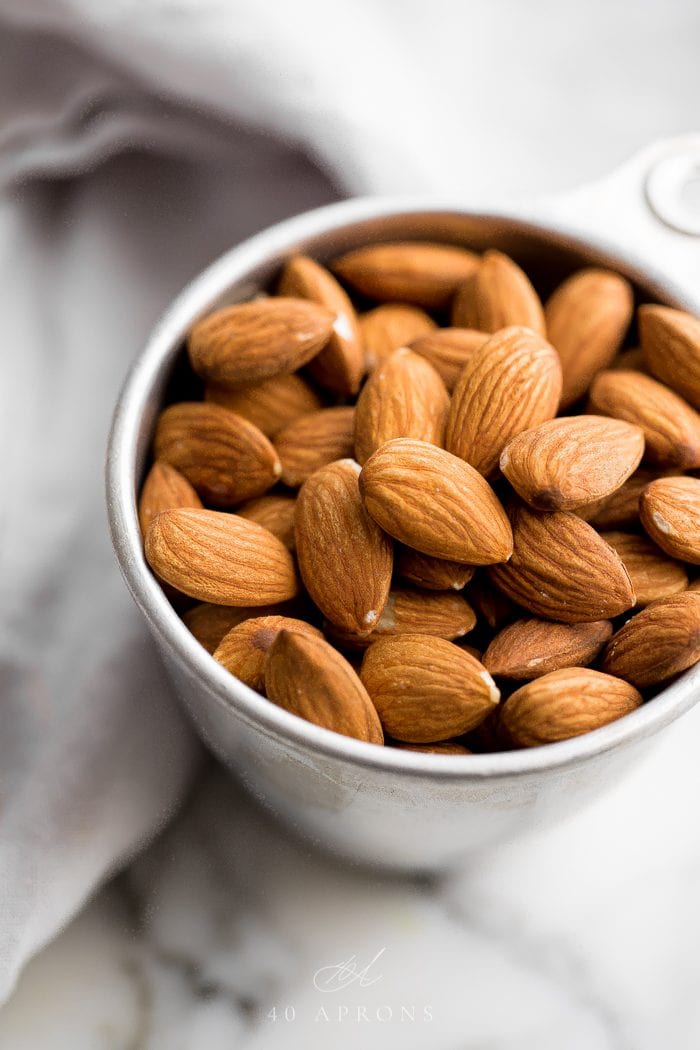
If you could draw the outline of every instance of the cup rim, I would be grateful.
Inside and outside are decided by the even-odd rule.
[[[114,411],[106,458],[106,497],[109,526],[115,553],[128,587],[151,628],[178,663],[182,664],[236,717],[301,750],[396,775],[455,781],[498,779],[534,774],[578,764],[652,735],[691,709],[700,697],[700,663],[691,668],[637,710],[608,725],[567,740],[527,749],[471,755],[440,755],[383,747],[349,738],[313,724],[282,709],[235,678],[200,645],[176,613],[145,562],[138,523],[135,484],[140,425],[149,396],[180,349],[184,335],[195,319],[210,309],[229,287],[271,260],[286,256],[307,240],[373,220],[448,216],[507,224],[520,233],[556,240],[559,244],[609,260],[609,264],[659,291],[660,299],[682,307],[688,305],[684,294],[660,274],[616,245],[585,237],[560,222],[544,221],[533,211],[514,208],[476,211],[437,197],[371,197],[340,201],[282,221],[229,249],[192,279],[166,309],[129,370]]]

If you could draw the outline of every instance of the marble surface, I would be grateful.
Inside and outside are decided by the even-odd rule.
[[[565,824],[479,855],[449,877],[408,883],[338,866],[295,842],[251,805],[221,769],[209,766],[180,817],[127,871],[108,884],[57,939],[29,964],[12,999],[0,1013],[1,1050],[230,1050],[235,1048],[432,1046],[436,1050],[695,1050],[700,1044],[700,825],[696,818],[700,788],[700,709],[669,731],[620,785]],[[424,4],[411,0],[402,6],[401,34],[419,62],[427,51],[441,56],[440,73],[451,86],[461,127],[472,136],[475,165],[464,177],[465,196],[557,189],[603,173],[656,136],[690,130],[698,123],[697,7],[687,1],[639,5],[497,2]]]
[[[85,909],[60,937],[27,967],[15,995],[0,1015],[0,1045],[5,1050],[228,1050],[234,1047],[383,1047],[492,1050],[694,1050],[700,1043],[700,893],[700,829],[696,817],[700,786],[700,710],[694,711],[663,736],[620,785],[566,823],[479,855],[451,874],[434,880],[406,881],[342,867],[299,844],[249,802],[220,768],[208,767],[187,806],[173,826]]]

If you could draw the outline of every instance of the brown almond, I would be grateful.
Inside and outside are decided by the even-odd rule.
[[[343,460],[324,467],[314,473],[303,485],[298,496],[296,515],[296,547],[302,579],[312,599],[326,617],[343,630],[358,634],[366,634],[373,630],[382,613],[388,597],[392,574],[393,554],[391,542],[365,510],[358,487],[359,466],[353,460]]]
[[[156,461],[149,471],[142,486],[138,509],[140,529],[143,537],[154,519],[163,511],[183,507],[202,507],[201,501],[195,490],[188,480],[167,462]]]
[[[461,590],[473,577],[474,567],[457,562],[433,557],[403,546],[395,552],[397,576],[418,587],[432,591]]]
[[[272,297],[225,307],[205,316],[193,326],[188,339],[188,351],[193,370],[207,381],[228,387],[249,383],[279,374],[293,372],[312,359],[327,343],[333,331],[336,315],[324,306],[296,298]]]
[[[290,550],[294,550],[295,544],[294,524],[296,500],[293,496],[278,494],[268,494],[249,501],[236,509],[236,513],[240,516],[256,523],[267,529],[283,543]]]
[[[640,469],[627,480],[618,490],[595,505],[584,509],[591,512],[580,515],[598,529],[625,529],[637,524],[639,520],[640,508],[640,498],[647,485],[659,475],[647,469]]]
[[[449,405],[449,397],[439,374],[426,360],[406,348],[399,348],[371,373],[360,394],[355,411],[355,458],[361,465],[382,445],[394,438],[410,437],[441,445],[444,437],[445,424]]]
[[[268,437],[273,437],[279,430],[299,417],[321,409],[323,402],[306,381],[296,374],[284,374],[234,388],[223,387],[210,384],[205,388],[205,400],[222,406],[242,416],[258,427]]]
[[[324,387],[343,396],[355,394],[359,388],[364,369],[365,355],[355,310],[347,294],[330,272],[308,256],[296,256],[288,261],[283,270],[278,287],[279,295],[297,297],[321,304],[334,314],[333,328],[327,344],[309,364],[309,370],[314,379]]]
[[[453,301],[452,322],[454,326],[475,329],[489,333],[494,333],[508,326],[523,326],[543,336],[545,332],[545,320],[541,302],[526,274],[510,257],[496,250],[489,250],[484,254],[480,263],[472,275],[458,290]]]
[[[565,667],[585,667],[594,660],[612,633],[612,625],[607,619],[590,623],[569,624],[555,623],[533,618],[520,620],[506,627],[492,640],[483,657],[484,666],[494,676],[520,680],[531,680]]]
[[[378,715],[361,681],[347,660],[324,640],[307,635],[281,630],[269,649],[265,661],[265,690],[269,699],[286,710],[310,722],[343,735],[378,744],[383,744],[383,735]]]
[[[621,345],[631,320],[633,308],[633,295],[630,283],[618,274],[602,269],[590,268],[576,272],[559,286],[547,302],[545,309],[548,338],[560,356],[563,374],[562,406],[566,407],[582,397],[598,372],[609,367]]]
[[[360,676],[378,712],[385,732],[397,740],[413,743],[431,743],[459,736],[478,725],[498,704],[500,694],[494,682],[482,664],[451,642],[423,634],[408,634],[379,639],[369,647],[363,661]]]
[[[217,605],[205,602],[196,605],[186,611],[182,616],[183,621],[195,638],[212,655],[224,636],[235,626],[252,617],[258,617],[264,612],[272,616],[285,608],[282,604],[268,607],[238,607]]]
[[[640,427],[620,420],[589,415],[553,419],[517,435],[506,446],[500,457],[500,470],[522,498],[536,508],[544,510],[574,510],[606,497],[615,491],[629,478],[641,461],[644,449],[644,434]]]
[[[146,560],[157,575],[182,592],[199,600],[215,604],[254,607],[287,600],[297,595],[298,586],[292,557],[280,541],[268,531],[255,523],[231,514],[197,509],[180,509],[162,512],[150,526],[145,538]]]
[[[441,377],[448,391],[452,392],[463,369],[474,352],[489,339],[488,333],[466,328],[447,327],[439,329],[412,340],[409,348],[427,360],[435,369]]]
[[[228,506],[262,494],[279,480],[282,468],[275,449],[261,431],[246,419],[217,405],[198,402],[184,402],[169,406],[159,415],[154,440],[155,455],[181,472],[207,502],[220,506]]]
[[[589,410],[599,414],[625,420],[641,427],[645,438],[645,458],[661,466],[688,469],[700,466],[700,415],[676,394],[651,377],[632,371],[606,371],[597,376],[590,389]]]
[[[281,480],[290,487],[298,487],[318,469],[337,460],[352,457],[354,447],[354,423],[355,409],[351,406],[340,406],[324,409],[299,418],[285,427],[276,435],[274,444],[281,463]]]
[[[474,628],[476,619],[473,609],[463,597],[452,592],[428,592],[407,588],[394,588],[390,592],[381,616],[371,634],[360,634],[339,630],[329,623],[328,634],[342,646],[353,648],[363,648],[372,643],[376,638],[401,634],[421,634],[452,640],[462,637]]]
[[[511,508],[514,547],[512,557],[508,563],[491,567],[489,574],[492,582],[514,601],[537,616],[567,623],[591,622],[620,615],[635,604],[635,597],[629,576],[619,557],[591,526],[571,512],[538,513],[521,505]]]
[[[696,663],[700,657],[700,594],[695,591],[688,591],[653,602],[631,618],[611,639],[605,650],[602,663],[603,670],[626,680],[639,688],[653,686],[681,672]]]
[[[215,659],[241,681],[253,689],[260,691],[264,690],[265,676],[265,660],[267,652],[281,630],[322,638],[321,632],[305,621],[281,615],[273,615],[247,619],[234,627],[222,638],[213,655]]]
[[[359,326],[365,349],[365,363],[367,371],[371,371],[390,356],[395,350],[407,345],[420,336],[433,331],[438,327],[425,311],[417,307],[396,303],[388,303],[371,310],[359,316]]]
[[[445,447],[487,477],[492,473],[506,444],[519,433],[556,416],[561,388],[561,367],[555,350],[537,334],[525,328],[511,327],[499,332],[472,354],[454,390],[445,433]]]
[[[510,556],[512,539],[507,516],[491,487],[475,470],[458,458],[428,443],[411,439],[397,439],[387,443],[374,453],[363,467],[360,477],[360,489],[368,512],[384,530],[406,545],[427,554],[474,565],[490,564],[506,560]]]
[[[659,548],[646,537],[620,531],[608,531],[602,533],[603,539],[616,551],[628,572],[636,598],[636,606],[643,607],[655,600],[684,591],[688,585],[688,576],[683,566],[667,557]]]
[[[640,517],[645,530],[655,543],[670,556],[692,564],[700,564],[700,480],[692,477],[668,477],[652,481],[643,492],[640,503]]]
[[[635,688],[619,678],[590,669],[574,667],[553,671],[524,685],[507,699],[501,711],[501,724],[516,747],[532,747],[569,739],[602,727],[637,709],[642,704],[642,698]]]
[[[638,317],[641,344],[649,370],[656,378],[670,387],[700,411],[700,320],[686,312],[659,305],[644,305],[639,308]]]
[[[448,305],[457,287],[468,278],[478,264],[479,258],[475,253],[460,247],[438,243],[411,241],[366,246],[346,253],[331,264],[334,271],[357,291],[369,298],[382,301],[394,300],[411,303],[431,309],[440,309]]]

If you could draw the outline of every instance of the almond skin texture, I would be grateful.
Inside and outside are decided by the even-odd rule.
[[[614,549],[621,559],[630,577],[636,598],[636,604],[640,607],[648,605],[652,601],[684,591],[688,585],[688,579],[685,569],[676,561],[671,560],[653,543],[645,537],[619,531],[602,532],[603,539]]]
[[[618,489],[637,468],[644,452],[644,436],[641,428],[619,420],[595,416],[573,416],[550,420],[513,438],[501,454],[499,468],[521,497],[539,510],[574,510],[606,497]]]
[[[473,577],[474,567],[457,562],[440,559],[419,552],[407,547],[399,547],[395,553],[397,575],[406,581],[418,587],[432,591],[461,590]]]
[[[633,295],[630,283],[617,274],[601,269],[592,268],[579,271],[566,280],[553,294],[547,302],[545,310],[548,338],[560,356],[563,374],[562,406],[566,407],[582,397],[599,371],[608,368],[621,345],[631,320],[633,308]]]
[[[273,615],[247,619],[231,629],[222,639],[213,654],[214,658],[242,682],[255,690],[260,691],[264,690],[265,674],[265,660],[267,652],[281,630],[322,638],[321,632],[304,621],[284,616]]]
[[[599,374],[590,388],[589,411],[625,420],[642,427],[645,439],[645,458],[663,467],[689,469],[700,466],[700,415],[675,393],[651,377],[632,371],[607,371]]]
[[[268,494],[248,502],[237,508],[236,512],[239,516],[256,523],[267,529],[283,543],[290,550],[294,550],[295,544],[294,522],[296,501],[293,496],[274,494]]]
[[[309,361],[326,345],[333,331],[335,314],[323,306],[294,298],[275,297],[228,306],[205,317],[194,325],[188,339],[188,351],[193,370],[207,381],[226,386],[237,386],[280,374],[293,372]]]
[[[389,539],[368,514],[361,499],[358,484],[359,467],[353,460],[341,460],[316,471],[302,487],[298,497],[295,523],[297,556],[303,581],[312,599],[325,616],[341,629],[356,634],[369,634],[381,616],[389,594],[393,562],[393,549]]]
[[[572,738],[604,726],[633,711],[641,705],[643,699],[634,687],[621,679],[586,668],[574,667],[553,671],[520,688],[507,699],[501,711],[501,725],[516,747],[533,747]]]
[[[235,388],[207,385],[205,392],[205,400],[222,406],[242,416],[258,427],[265,435],[271,438],[283,427],[300,417],[321,409],[322,401],[313,389],[297,374],[284,374]]]
[[[357,291],[370,298],[382,301],[394,300],[411,303],[431,309],[440,309],[447,306],[458,286],[470,276],[478,265],[479,257],[474,253],[463,248],[444,244],[417,241],[372,245],[354,250],[335,260],[331,268]]]
[[[383,733],[378,715],[364,687],[352,667],[339,652],[322,639],[281,630],[269,649],[265,662],[265,690],[269,699],[286,710],[312,723],[349,737],[378,744],[383,744]]]
[[[202,504],[194,488],[187,479],[168,463],[156,461],[149,471],[143,484],[139,501],[139,524],[143,537],[154,519],[163,511],[185,507],[201,508]]]
[[[355,412],[355,458],[361,465],[382,445],[394,438],[410,437],[441,445],[444,437],[445,425],[449,404],[449,397],[439,374],[426,360],[406,348],[401,348],[394,353],[370,375],[358,399]]]
[[[448,391],[452,392],[465,366],[473,353],[488,340],[489,334],[472,329],[449,327],[436,330],[429,334],[420,336],[411,342],[410,349],[426,359],[435,369],[441,377]]]
[[[700,592],[688,591],[652,603],[628,621],[612,638],[606,648],[602,663],[603,670],[626,680],[639,688],[653,686],[681,672],[696,663],[700,657]]]
[[[648,368],[656,378],[668,385],[700,411],[700,320],[685,312],[667,307],[656,305],[644,305],[637,311],[641,344]]]
[[[360,316],[359,321],[360,330],[365,349],[365,363],[367,371],[371,371],[390,356],[395,350],[407,345],[418,337],[432,332],[437,329],[436,323],[420,308],[403,304],[389,303],[375,308]]]
[[[640,503],[640,517],[645,530],[655,543],[670,556],[692,564],[700,564],[700,480],[689,477],[670,477],[654,480],[643,492]]]
[[[156,427],[154,447],[156,457],[175,467],[188,479],[203,499],[218,506],[229,506],[264,493],[279,479],[282,469],[277,454],[269,441],[259,429],[247,420],[217,405],[195,402],[172,404],[160,414]]]
[[[617,616],[633,606],[635,597],[629,576],[619,557],[587,523],[572,513],[560,511],[547,514],[532,511],[521,505],[512,507],[511,514],[514,542],[513,555],[509,563],[492,567],[489,571],[492,582],[510,598],[537,616],[567,623],[592,622]]]
[[[544,337],[545,331],[545,322],[542,304],[527,276],[513,260],[499,251],[491,250],[485,253],[480,264],[473,274],[461,287],[455,296],[452,311],[452,324],[457,327],[470,328],[489,333],[494,333],[507,326],[524,326]]]
[[[410,634],[377,640],[371,645],[363,660],[360,676],[379,714],[385,732],[396,740],[412,743],[433,743],[459,736],[478,725],[497,706],[500,696],[497,687],[484,667],[468,653],[448,641],[420,634]]]
[[[658,474],[645,469],[641,469],[633,475],[614,493],[590,509],[590,513],[583,515],[587,521],[598,529],[622,529],[631,527],[638,523],[640,511],[640,499],[643,492],[649,483],[657,478]]]
[[[499,332],[472,354],[455,388],[447,421],[445,436],[445,448],[467,462],[485,476],[489,476],[497,466],[501,453],[510,440],[522,431],[533,428],[556,415],[561,389],[561,367],[555,350],[538,335],[524,328],[512,327]]]
[[[329,624],[328,632],[334,641],[349,648],[363,648],[372,643],[376,638],[401,634],[421,634],[452,640],[462,637],[474,628],[476,619],[473,609],[463,597],[452,592],[442,593],[429,593],[408,588],[394,588],[390,593],[381,616],[371,634],[358,635],[339,631]]]
[[[298,487],[318,469],[337,460],[352,457],[354,447],[355,409],[349,405],[323,409],[298,419],[281,430],[276,436],[274,444],[282,466],[281,479],[289,487]]]
[[[501,631],[492,641],[484,653],[483,664],[492,675],[519,680],[531,680],[565,667],[583,667],[591,663],[612,634],[612,626],[608,620],[570,625],[535,619],[521,619]]]
[[[181,509],[163,512],[151,525],[145,537],[145,552],[148,563],[159,577],[189,596],[213,604],[254,607],[287,600],[297,595],[298,586],[292,557],[280,541],[268,531],[255,523],[231,514],[195,509]]]
[[[327,344],[310,363],[309,370],[318,383],[337,394],[344,396],[355,394],[359,388],[364,369],[364,351],[355,310],[347,294],[330,272],[307,256],[297,256],[289,261],[283,270],[278,289],[280,295],[297,297],[321,304],[335,314],[332,332]]]
[[[182,617],[183,621],[194,636],[209,653],[213,654],[224,636],[233,628],[249,618],[261,616],[263,612],[272,615],[284,609],[285,605],[253,608],[216,605],[204,602],[196,605],[186,611]]]
[[[507,560],[512,551],[512,537],[507,515],[490,486],[474,469],[456,457],[428,443],[409,439],[397,439],[382,446],[365,464],[360,475],[360,489],[369,514],[387,532],[402,543],[426,554],[474,565],[491,564]]]

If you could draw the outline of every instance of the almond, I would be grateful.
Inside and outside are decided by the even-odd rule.
[[[407,345],[418,337],[431,332],[437,328],[435,323],[421,308],[400,304],[390,303],[375,308],[360,316],[359,325],[365,349],[366,367],[369,372],[389,357],[395,350]]]
[[[340,406],[326,409],[301,417],[285,427],[276,435],[274,444],[281,463],[281,480],[290,487],[298,487],[318,469],[337,460],[352,457],[354,445],[354,423],[355,409],[350,406]]]
[[[509,256],[491,249],[484,254],[480,263],[470,278],[460,287],[455,296],[452,311],[452,324],[457,327],[470,328],[489,333],[494,333],[507,326],[523,326],[543,336],[545,332],[545,321],[541,302],[526,274]]]
[[[219,605],[258,606],[283,601],[295,596],[298,588],[292,557],[279,540],[268,531],[255,523],[231,514],[197,509],[178,509],[161,513],[150,526],[145,538],[145,550],[147,561],[156,574],[174,587],[193,598]]]
[[[221,506],[228,506],[262,494],[279,479],[282,469],[275,449],[258,428],[247,420],[217,405],[193,402],[170,405],[159,415],[154,440],[155,455],[181,472],[206,501]]]
[[[361,499],[358,484],[359,465],[351,460],[343,460],[321,468],[306,481],[299,492],[296,514],[296,545],[302,579],[312,599],[327,618],[343,630],[358,634],[367,634],[376,626],[386,603],[391,582],[393,555],[391,542],[367,513]]]
[[[407,588],[396,588],[391,590],[383,611],[371,634],[340,631],[331,624],[327,625],[329,635],[342,646],[353,648],[363,648],[372,643],[376,638],[401,634],[421,634],[452,640],[462,637],[474,628],[477,618],[468,602],[460,595],[453,593],[426,592]]]
[[[265,660],[267,652],[281,630],[322,638],[321,632],[304,621],[282,615],[273,615],[247,619],[234,627],[224,636],[213,654],[214,658],[242,682],[251,688],[261,692],[264,688],[265,678]]]
[[[401,348],[393,353],[373,371],[360,394],[355,410],[355,457],[361,465],[382,445],[393,438],[410,437],[440,445],[443,441],[449,398],[443,382],[434,368],[425,359],[405,348]]]
[[[657,599],[684,591],[688,585],[688,577],[682,565],[666,557],[658,547],[645,537],[619,531],[602,532],[603,539],[616,551],[623,563],[630,577],[638,606],[644,606]]]
[[[278,494],[268,494],[252,500],[237,508],[236,512],[239,516],[256,523],[267,529],[283,543],[290,550],[294,550],[295,544],[294,524],[296,500],[293,496]]]
[[[596,413],[622,419],[640,426],[644,430],[646,459],[662,466],[686,469],[700,466],[700,416],[676,394],[651,377],[632,371],[609,371],[598,374],[590,389],[589,409]]]
[[[273,437],[283,427],[301,416],[317,411],[322,407],[322,401],[313,389],[297,374],[284,374],[234,388],[223,387],[210,384],[205,388],[205,400],[220,405],[242,416],[258,427],[266,436]]]
[[[369,298],[382,301],[393,300],[411,303],[431,309],[439,309],[447,306],[458,286],[469,277],[479,263],[479,256],[463,248],[445,244],[412,241],[370,245],[349,252],[332,262],[332,269],[357,291]]]
[[[545,311],[548,338],[560,356],[563,374],[562,406],[566,407],[581,398],[588,388],[596,374],[610,365],[622,343],[631,320],[633,308],[633,294],[629,282],[616,273],[601,269],[590,268],[576,272],[557,288],[546,304]]]
[[[474,567],[457,562],[433,557],[406,547],[399,547],[395,554],[397,575],[404,580],[421,588],[433,591],[460,590],[470,581],[474,573]]]
[[[644,305],[639,308],[638,317],[641,343],[647,365],[652,374],[679,394],[700,411],[700,320],[683,311],[659,305]]]
[[[446,427],[445,446],[449,451],[463,459],[486,476],[492,473],[506,444],[516,435],[554,417],[557,411],[561,387],[561,367],[555,350],[537,334],[524,328],[512,327],[499,332],[472,354],[455,388]]]
[[[326,345],[333,331],[335,314],[323,306],[295,298],[275,297],[225,307],[206,316],[194,325],[188,339],[188,350],[193,370],[207,381],[217,384],[231,386],[249,383],[283,373],[292,373],[309,361]]]
[[[411,341],[410,348],[428,361],[440,375],[448,391],[452,392],[463,369],[474,352],[488,340],[489,334],[472,329],[448,327],[421,336]]]
[[[606,497],[618,489],[637,468],[644,452],[644,436],[640,427],[619,420],[589,415],[566,417],[550,420],[533,429],[520,433],[509,442],[500,456],[500,469],[519,495],[534,507],[544,510],[574,510]]]
[[[307,256],[297,256],[288,261],[283,270],[279,285],[279,293],[284,296],[294,296],[320,304],[333,312],[335,318],[331,335],[327,344],[310,363],[309,371],[321,385],[340,395],[351,395],[357,393],[364,370],[365,355],[355,310],[347,294],[329,271]]]
[[[492,675],[519,680],[531,680],[565,667],[584,667],[592,662],[612,633],[612,625],[607,619],[590,623],[568,624],[555,623],[536,619],[521,619],[502,630],[490,643],[483,658],[484,665]]]
[[[644,491],[640,503],[640,513],[643,526],[654,542],[672,557],[693,564],[700,564],[700,480],[689,477],[669,477],[652,481]]]
[[[645,688],[664,681],[690,667],[700,659],[700,594],[694,590],[654,601],[631,619],[612,637],[606,648],[602,663],[603,670],[623,678],[639,688]]]
[[[194,636],[209,653],[213,654],[224,636],[235,626],[252,617],[258,617],[264,612],[272,616],[286,607],[280,604],[268,607],[238,607],[217,605],[204,602],[196,605],[186,611],[182,617],[183,621]]]
[[[385,732],[397,740],[413,743],[431,743],[456,737],[478,725],[498,704],[500,694],[490,675],[479,662],[451,642],[423,634],[408,634],[379,639],[370,646],[363,660],[360,677],[379,714]]]
[[[512,549],[511,531],[506,514],[490,486],[474,469],[456,457],[428,443],[411,439],[397,439],[387,443],[370,457],[360,474],[360,489],[368,512],[383,529],[401,542],[426,554],[475,565],[496,563],[508,559]]]
[[[591,512],[583,515],[588,522],[599,529],[623,529],[638,524],[640,509],[640,498],[647,485],[659,475],[646,469],[640,469],[627,480],[616,492],[602,500],[596,505],[589,508],[583,508]]]
[[[501,713],[501,724],[517,747],[533,747],[572,738],[604,726],[633,711],[641,705],[643,699],[634,687],[619,678],[590,669],[574,667],[555,670],[521,687],[506,700]]]
[[[514,546],[512,558],[508,563],[492,567],[489,571],[491,580],[510,598],[537,616],[569,623],[589,622],[611,618],[634,606],[635,597],[628,573],[617,554],[588,524],[572,513],[561,511],[545,514],[532,511],[522,506],[514,506],[511,510]]]
[[[149,471],[143,484],[139,501],[139,524],[143,537],[154,519],[163,511],[183,507],[201,508],[202,504],[195,490],[188,480],[167,462],[156,461]]]
[[[265,688],[268,698],[284,709],[310,722],[343,735],[378,744],[383,744],[383,735],[378,715],[363,685],[350,664],[335,649],[322,639],[282,630],[269,648],[265,662]]]

